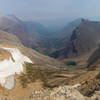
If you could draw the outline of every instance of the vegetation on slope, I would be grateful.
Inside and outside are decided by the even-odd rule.
[[[51,76],[56,72],[59,70],[53,70],[55,69],[51,70],[51,69],[46,70],[45,68],[45,70],[39,67],[37,67],[39,66],[34,64],[28,63],[26,63],[26,73],[22,73],[19,77],[21,84],[23,88],[26,88],[29,83],[32,83],[36,81],[37,80],[41,80],[43,83],[44,87],[52,88],[56,86],[50,86],[47,84],[47,80],[53,77]]]

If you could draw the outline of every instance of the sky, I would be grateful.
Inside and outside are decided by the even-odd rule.
[[[23,20],[36,21],[42,23],[42,24],[50,26],[66,24],[66,23],[71,21],[72,20],[82,17],[82,18],[86,18],[98,20],[100,19],[100,0],[0,0],[0,13],[8,15],[14,15],[22,19]]]

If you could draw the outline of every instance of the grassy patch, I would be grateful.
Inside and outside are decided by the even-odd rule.
[[[25,88],[27,87],[27,84],[28,82],[26,74],[22,73],[19,77],[22,87]]]
[[[26,63],[26,73],[22,73],[19,78],[23,88],[26,88],[28,83],[30,83],[34,82],[39,79],[40,80],[43,82],[44,87],[52,88],[52,86],[50,86],[47,84],[47,80],[53,78],[53,73],[54,75],[57,71],[58,70],[54,70],[50,69],[52,70],[48,69],[44,69],[46,70],[42,69],[42,67],[36,67],[36,65],[28,63]]]

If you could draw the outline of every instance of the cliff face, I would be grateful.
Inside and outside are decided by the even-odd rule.
[[[96,48],[99,43],[100,39],[100,33],[99,35],[100,31],[100,23],[98,22],[94,22],[86,20],[82,20],[80,24],[72,31],[72,35],[70,36],[70,40],[66,42],[66,43],[65,47],[57,51],[58,53],[58,54],[55,52],[51,55],[54,56],[56,55],[57,57],[55,58],[66,58],[75,57],[79,56],[84,55],[84,54],[89,52],[95,48]]]

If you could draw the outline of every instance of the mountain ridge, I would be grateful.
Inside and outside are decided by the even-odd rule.
[[[75,28],[77,29],[74,29],[71,36],[69,40],[66,44],[65,48],[61,50],[60,51],[58,55],[60,56],[61,54],[63,58],[65,55],[65,58],[70,57],[75,57],[83,55],[83,54],[88,52],[93,49],[96,48],[99,43],[100,36],[99,34],[100,30],[99,26],[100,28],[100,22],[91,21],[87,20],[82,20],[82,21],[78,27]],[[53,57],[53,54],[52,55]]]

